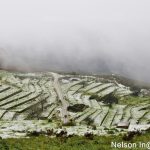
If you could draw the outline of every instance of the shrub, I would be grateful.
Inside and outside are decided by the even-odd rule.
[[[36,131],[30,131],[32,132],[28,132],[27,135],[30,136],[39,136],[40,134],[40,132]]]
[[[67,131],[62,130],[60,133],[56,133],[56,137],[67,137]]]
[[[112,130],[108,130],[107,133],[109,134],[113,134],[116,133]]]
[[[128,141],[132,140],[135,135],[141,135],[141,132],[139,131],[131,131],[133,132],[128,132],[128,133],[124,135],[122,139],[126,141]]]
[[[87,125],[93,125],[94,120],[88,117],[84,120],[87,122]]]
[[[83,104],[76,104],[72,106],[70,106],[66,109],[71,112],[81,112],[85,110],[87,107],[88,109],[88,106]]]
[[[84,134],[84,138],[85,137],[88,139],[93,140],[94,138],[94,137],[93,133],[88,133],[88,132]]]
[[[118,103],[118,99],[113,92],[101,98],[102,101],[106,104],[111,104],[116,103],[117,104]]]
[[[48,136],[52,136],[54,133],[53,129],[48,129],[46,133]]]
[[[93,130],[96,130],[97,129],[96,125],[91,125]]]

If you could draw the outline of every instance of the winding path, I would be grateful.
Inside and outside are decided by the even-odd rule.
[[[67,107],[69,106],[68,102],[64,99],[63,91],[62,93],[61,87],[59,81],[59,75],[56,73],[52,73],[54,80],[54,87],[58,96],[58,97],[62,104],[62,107],[61,118],[64,124],[68,122],[68,114]]]

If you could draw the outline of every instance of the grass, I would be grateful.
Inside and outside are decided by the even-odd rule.
[[[131,105],[135,105],[143,103],[150,103],[150,97],[139,97],[133,96],[129,96],[124,98],[123,99],[119,100],[119,104],[121,104],[125,105],[123,104],[128,105],[126,104]]]
[[[117,148],[111,148],[111,142],[122,142],[122,135],[114,136],[116,135],[113,135],[109,136],[94,136],[94,138],[92,140],[85,137],[77,136],[72,137],[68,138],[62,137],[64,138],[52,138],[44,136],[34,137],[29,138],[13,139],[6,139],[0,140],[0,150],[111,150],[109,149],[114,150]],[[148,134],[137,136],[136,136],[129,142],[135,142],[137,143],[141,141],[146,143],[149,142],[149,134],[147,133]],[[140,149],[138,148],[134,149],[136,150]]]

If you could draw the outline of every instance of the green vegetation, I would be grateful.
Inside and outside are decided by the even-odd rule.
[[[119,99],[119,104],[122,104],[125,105],[123,104],[127,105],[125,104],[130,105],[134,105],[142,103],[149,103],[150,101],[150,97],[143,97],[131,96],[127,96],[129,97],[125,97],[120,100]]]
[[[103,97],[98,96],[98,94],[91,94],[91,96],[89,98],[90,100],[95,99],[95,100],[103,102],[105,104],[109,104],[118,103],[118,99],[116,95],[115,97],[115,95],[112,91],[112,93],[108,94]]]
[[[94,99],[98,101],[101,101],[101,98],[97,95],[99,94],[90,94],[92,95],[88,98],[91,100]]]
[[[118,103],[118,99],[113,92],[109,94],[108,94],[103,97],[102,96],[102,100],[105,104],[109,104]]]
[[[123,140],[124,135],[120,135],[116,136],[115,135],[107,136],[93,136],[93,137],[86,135],[88,136],[82,137],[78,136],[68,137],[61,137],[53,138],[42,136],[33,137],[29,138],[17,139],[6,139],[0,140],[0,149],[3,150],[111,150],[116,150],[116,148],[111,148],[111,142],[122,142]],[[144,135],[136,135],[129,141],[123,141],[126,142],[133,142],[137,143],[141,141],[146,143],[149,142],[149,133],[148,133]],[[140,148],[136,148],[133,150],[140,150]]]
[[[83,104],[76,104],[72,106],[68,106],[67,110],[73,112],[81,112],[85,110],[85,109],[89,107]]]

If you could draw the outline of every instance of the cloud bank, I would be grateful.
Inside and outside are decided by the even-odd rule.
[[[29,0],[23,1],[15,0],[13,1],[7,0],[0,3],[0,65],[2,68],[11,69],[9,68],[25,71],[49,71],[53,70],[62,71],[77,71],[91,73],[115,73],[150,82],[149,76],[150,72],[150,24],[150,16],[149,18],[150,10],[150,4],[149,0],[128,0],[124,1],[116,0],[78,0],[74,1],[66,0],[58,0],[54,1],[50,0]]]

